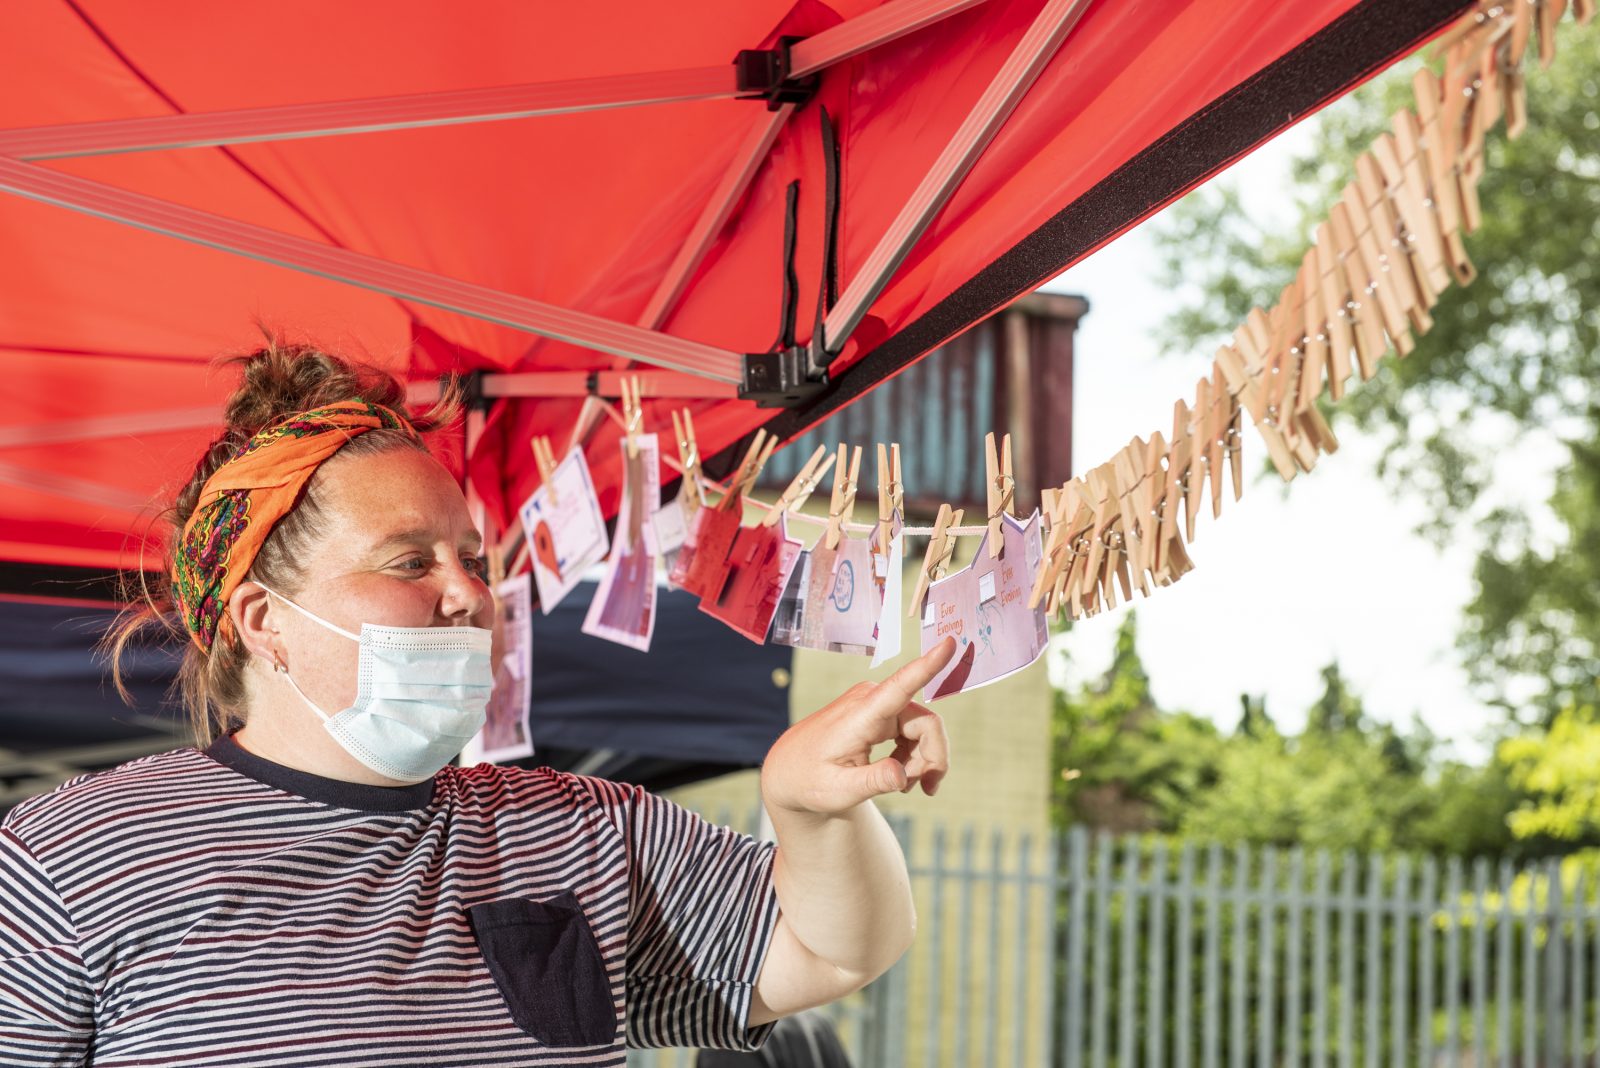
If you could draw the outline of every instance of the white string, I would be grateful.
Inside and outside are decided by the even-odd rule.
[[[945,534],[952,536],[979,536],[988,533],[988,524],[953,526],[945,527]],[[790,510],[787,514],[787,521],[792,523],[797,521],[825,528],[829,523],[829,518]],[[701,474],[697,479],[702,491],[713,490],[721,497],[727,497],[728,491],[726,486]],[[878,525],[877,521],[866,523],[852,522],[840,522],[841,529],[863,534],[875,531]],[[600,398],[606,415],[621,428],[626,429],[624,418],[611,401]],[[901,532],[906,535],[930,536],[936,531],[934,526],[903,526]],[[667,454],[661,454],[660,459],[663,464],[681,475],[685,473],[681,462]],[[763,511],[772,512],[777,506],[746,495],[743,501]],[[1041,514],[1041,528],[1046,531],[1051,527],[1049,516]]]

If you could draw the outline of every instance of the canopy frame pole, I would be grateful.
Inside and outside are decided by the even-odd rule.
[[[518,119],[550,115],[741,96],[733,63],[702,67],[487,88],[384,96],[350,100],[144,117],[0,130],[0,155],[30,161],[144,151],[229,145]],[[987,0],[892,0],[880,7],[793,45],[789,78],[796,80],[977,5]]]
[[[211,407],[136,412],[76,419],[66,419],[30,424],[0,426],[0,449],[54,445],[85,440],[148,434],[215,426],[219,421],[218,408]]]
[[[726,64],[709,67],[479,89],[396,95],[355,100],[180,114],[0,130],[0,153],[26,161],[181,148],[203,147],[519,119],[538,116],[731,97],[737,92],[733,66]]]
[[[734,166],[724,175],[637,322],[640,328],[658,330],[682,296],[689,280],[700,265],[719,233],[750,186],[796,106],[788,102],[769,114],[751,131],[734,157]]]
[[[735,399],[737,388],[713,384],[703,379],[674,372],[651,370],[633,372],[603,370],[590,372],[483,372],[483,395],[490,399],[503,397],[580,398],[594,393],[603,396],[620,395],[620,382],[625,376],[638,379],[640,396],[682,399]],[[48,446],[93,440],[219,427],[219,411],[213,406],[146,411],[26,424],[0,425],[0,449]],[[437,380],[418,380],[407,383],[407,401],[411,405],[436,403],[440,393]]]
[[[558,372],[500,372],[485,370],[482,374],[482,396],[492,399],[514,397],[558,398],[581,398],[592,395],[620,396],[622,378],[638,379],[640,397],[684,399],[737,399],[737,387],[709,382],[704,379],[668,371],[651,370],[635,371],[609,370]],[[413,405],[435,403],[441,394],[438,380],[412,380],[407,387],[407,403]],[[6,430],[0,427],[0,448],[6,444]]]
[[[836,356],[934,218],[961,183],[1089,6],[1089,0],[1049,0],[975,105],[824,321],[824,337],[827,354]]]
[[[0,482],[24,489],[97,507],[137,514],[150,503],[147,499],[123,489],[93,481],[55,473],[48,474],[10,463],[0,462]]]
[[[322,277],[617,356],[731,384],[740,382],[741,355],[716,347],[659,333],[399,264],[351,250],[341,249],[18,161],[0,158],[0,190],[35,200]]]
[[[988,0],[891,0],[877,8],[795,43],[790,50],[790,78],[799,79],[983,3]]]

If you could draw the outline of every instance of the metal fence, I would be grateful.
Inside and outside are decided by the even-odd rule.
[[[859,1068],[1129,1068],[1160,1065],[1194,1068],[1449,1066],[1462,1068],[1600,1065],[1600,902],[1593,873],[1552,860],[1529,867],[1414,856],[1290,851],[1072,832],[1044,837],[914,826],[894,819],[911,870],[920,926],[915,946],[892,970],[865,990],[829,1008]],[[635,1051],[628,1063],[649,1068],[691,1068],[691,1051]]]

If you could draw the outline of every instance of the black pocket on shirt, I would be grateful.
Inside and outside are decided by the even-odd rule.
[[[471,906],[467,911],[478,946],[517,1026],[546,1045],[554,1047],[612,1045],[616,1039],[617,1015],[601,953],[592,930],[573,892],[565,889],[551,899],[506,898]]]

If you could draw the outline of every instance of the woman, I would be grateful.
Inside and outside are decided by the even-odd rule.
[[[777,846],[724,830],[642,789],[544,768],[454,767],[449,762],[481,726],[489,689],[491,598],[478,560],[482,547],[459,488],[422,442],[453,413],[449,404],[412,420],[394,379],[308,348],[274,343],[242,359],[243,381],[223,412],[226,426],[176,498],[168,575],[111,637],[113,660],[144,621],[180,618],[188,640],[179,680],[198,743],[76,779],[14,808],[0,829],[0,1063],[11,1065],[624,1065],[624,1045],[759,1049],[777,1018],[839,998],[884,972],[911,944],[915,923],[903,855],[870,798],[919,783],[931,795],[949,766],[940,718],[910,700],[954,652],[944,645],[877,685],[861,685],[789,729],[770,750],[760,779]],[[872,744],[895,739],[893,754],[872,762]]]

